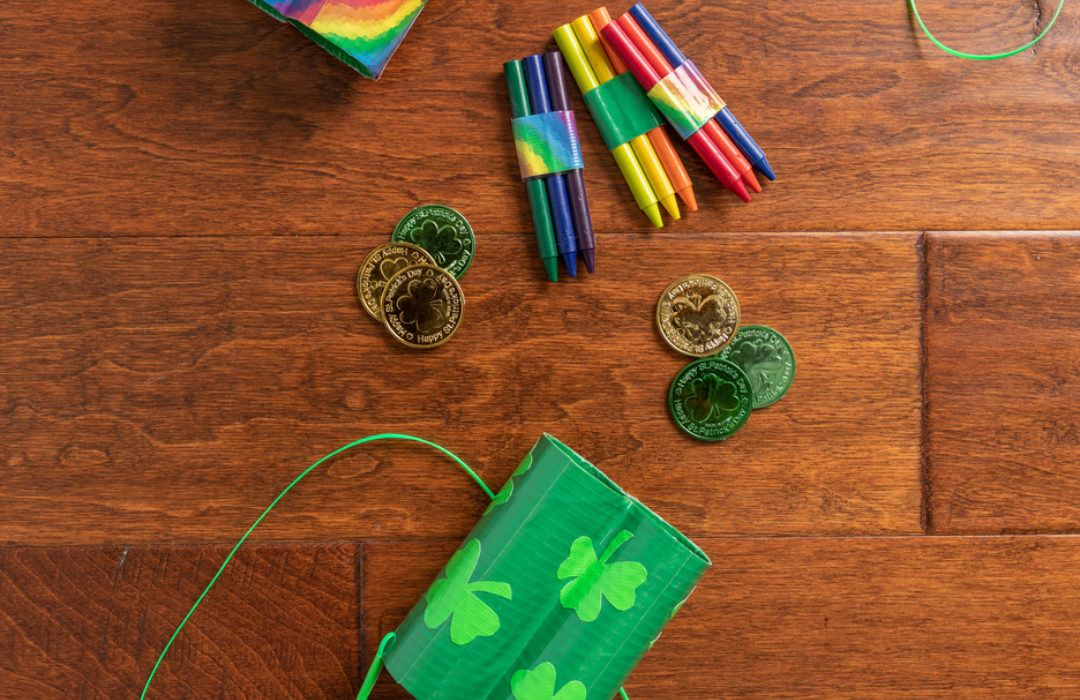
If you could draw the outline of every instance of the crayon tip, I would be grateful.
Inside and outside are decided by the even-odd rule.
[[[554,282],[558,282],[558,268],[557,264],[558,262],[557,257],[553,256],[552,257],[542,258],[542,261],[549,281]]]
[[[752,169],[749,169],[742,174],[742,181],[752,190],[756,193],[760,193],[762,191],[762,187],[754,174]]]
[[[660,209],[658,203],[652,203],[642,209],[642,210],[657,229],[663,227],[663,221],[661,217]]]
[[[689,211],[694,212],[698,210],[696,199],[691,186],[687,186],[677,193],[684,203]]]
[[[751,198],[745,186],[741,180],[736,180],[728,187],[745,202],[750,202]]]
[[[766,158],[763,156],[758,161],[753,164],[763,175],[771,181],[775,179],[775,175],[771,167]]]
[[[595,270],[595,249],[591,248],[586,249],[579,249],[582,255],[586,269],[589,273],[593,273]]]
[[[671,194],[661,199],[661,203],[666,211],[671,215],[674,220],[681,220],[681,215],[676,198],[674,194]]]
[[[569,276],[572,278],[576,277],[576,251],[571,251],[562,253],[559,256],[562,260]]]

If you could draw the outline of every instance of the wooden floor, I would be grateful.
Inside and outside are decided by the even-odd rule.
[[[551,47],[548,31],[594,5],[432,0],[380,82],[368,82],[244,1],[0,3],[0,653],[0,698],[134,698],[167,639],[238,537],[299,470],[334,447],[369,433],[404,430],[454,449],[490,483],[500,484],[543,430],[555,434],[701,544],[715,565],[626,685],[632,698],[777,697],[1080,697],[1080,127],[1080,13],[1068,6],[1044,42],[1010,60],[977,64],[948,57],[915,34],[903,0],[724,3],[654,0],[649,5],[764,146],[780,178],[746,206],[720,189],[684,148],[702,210],[657,232],[646,226],[575,94],[599,245],[597,274],[554,286],[543,282],[512,150],[501,62]],[[166,658],[152,697],[353,698],[380,636],[397,625],[483,510],[483,495],[446,460],[418,445],[379,443],[334,460],[302,484],[255,533]],[[791,392],[725,443],[705,444],[681,435],[666,413],[666,386],[686,359],[669,351],[654,330],[654,301],[670,279],[696,271],[718,274],[740,295],[744,321],[780,328],[797,351],[799,372]],[[454,341],[427,354],[401,348],[360,310],[352,284],[360,260],[410,207],[434,201],[458,207],[477,228],[477,260],[463,279],[466,319]],[[919,8],[942,38],[974,52],[1023,43],[1049,21],[1054,0],[922,0]],[[383,676],[375,697],[408,697]]]

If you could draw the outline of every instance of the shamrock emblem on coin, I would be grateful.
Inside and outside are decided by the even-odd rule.
[[[465,250],[465,244],[458,236],[453,225],[428,219],[424,221],[419,227],[411,229],[407,233],[408,239],[425,249],[433,256],[440,267],[445,267]]]
[[[783,371],[783,360],[779,349],[766,341],[749,340],[740,344],[731,351],[729,359],[737,364],[744,370],[751,382],[752,388],[755,394],[762,393],[774,385],[774,377]]]
[[[480,540],[472,540],[454,555],[446,565],[444,577],[437,580],[425,595],[427,606],[422,620],[429,629],[436,629],[450,619],[450,638],[455,645],[465,645],[477,638],[495,634],[500,628],[499,616],[490,606],[478,597],[476,593],[484,593],[507,599],[513,598],[509,583],[493,581],[470,581],[478,562],[481,550]]]
[[[696,422],[706,422],[715,416],[720,417],[738,408],[740,403],[737,389],[735,385],[712,373],[707,373],[691,382],[685,395],[684,404],[686,411]]]
[[[634,536],[630,531],[621,530],[598,559],[591,538],[584,536],[578,538],[572,543],[569,555],[559,567],[556,574],[558,579],[571,579],[560,592],[560,601],[565,608],[573,609],[581,621],[588,622],[596,620],[602,608],[602,599],[606,599],[617,611],[628,611],[635,603],[636,589],[646,580],[647,570],[640,562],[631,561],[607,562],[618,548]]]
[[[446,301],[440,297],[439,287],[435,280],[426,277],[413,280],[409,282],[406,293],[396,300],[396,308],[400,315],[402,323],[412,325],[422,334],[432,333],[440,328],[446,321]]]
[[[391,278],[398,272],[414,263],[404,256],[396,256],[392,257],[388,257],[379,263],[379,274],[381,278],[378,283],[381,287],[385,287],[385,282]]]
[[[574,680],[566,684],[555,694],[556,676],[556,668],[551,662],[544,662],[532,670],[520,670],[513,674],[510,683],[512,695],[515,700],[586,700],[587,690],[582,682]]]
[[[690,342],[699,343],[704,342],[716,333],[716,328],[728,322],[728,314],[721,298],[714,294],[703,297],[697,294],[691,294],[677,298],[672,301],[673,314],[672,323]]]

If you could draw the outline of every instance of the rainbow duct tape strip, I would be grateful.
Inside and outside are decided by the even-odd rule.
[[[647,94],[657,108],[668,120],[684,140],[688,138],[712,119],[721,110],[726,106],[724,102],[692,62],[687,60],[654,85]]]
[[[561,110],[520,117],[512,120],[512,127],[522,180],[583,168],[583,162],[577,133],[575,115],[571,110]]]
[[[427,0],[248,0],[275,18],[290,23],[328,52],[368,78],[378,79],[393,54],[425,5]]]

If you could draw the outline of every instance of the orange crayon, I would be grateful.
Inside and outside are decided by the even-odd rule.
[[[689,175],[662,124],[648,132],[647,137],[654,149],[674,189],[689,211],[697,211],[698,207]],[[616,75],[622,74],[628,70],[627,66],[601,34],[600,41]],[[591,11],[588,16],[597,33],[612,20],[605,6]]]

